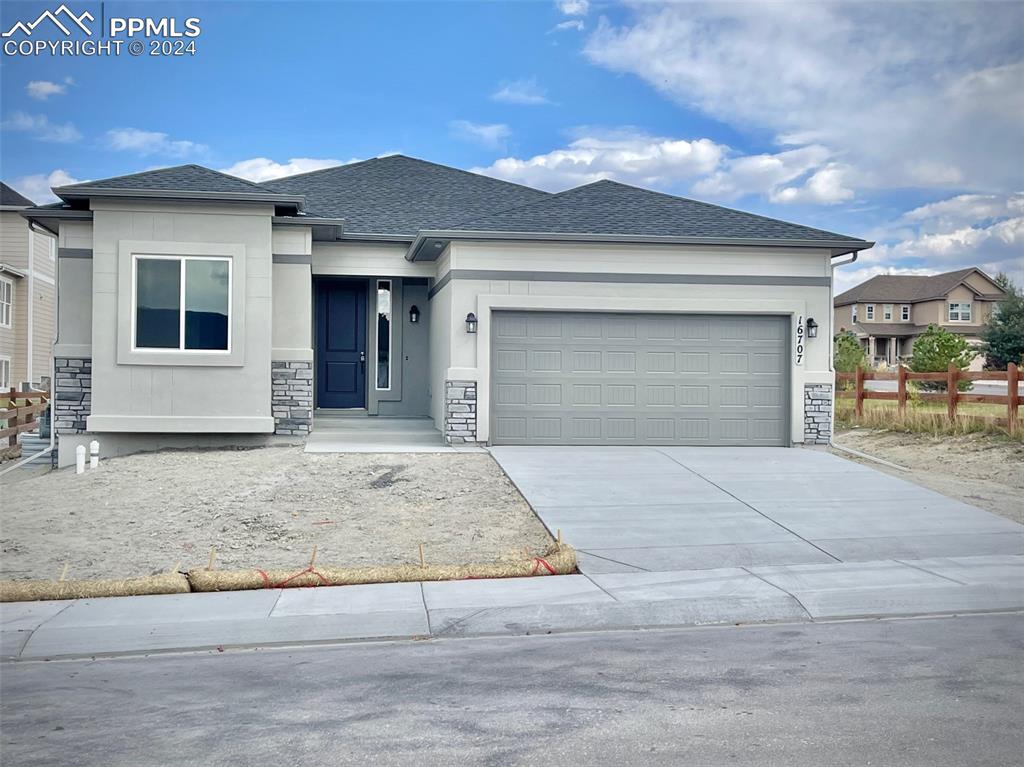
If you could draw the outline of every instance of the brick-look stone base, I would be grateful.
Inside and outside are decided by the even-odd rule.
[[[447,443],[452,444],[475,444],[477,432],[477,385],[476,381],[456,380],[447,380],[445,384],[445,429],[444,436]]]
[[[832,405],[833,389],[831,384],[806,384],[804,388],[804,444],[828,444],[832,435]]]
[[[272,414],[275,420],[275,435],[307,435],[312,429],[313,395],[313,378],[312,363],[307,361],[272,361]]]
[[[55,358],[56,375],[54,389],[54,422],[57,435],[81,433],[86,432],[86,417],[91,413],[91,358]]]

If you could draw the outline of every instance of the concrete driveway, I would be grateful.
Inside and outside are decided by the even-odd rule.
[[[561,528],[564,539],[579,551],[581,569],[588,574],[639,571],[665,571],[773,565],[808,564],[1024,553],[1024,526],[857,463],[819,450],[775,448],[623,447],[495,447],[490,451],[552,532]]]

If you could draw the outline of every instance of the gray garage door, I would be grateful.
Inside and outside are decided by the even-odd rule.
[[[607,444],[784,445],[787,439],[788,318],[767,316],[675,315],[548,312],[497,312],[493,315],[492,344],[491,441],[495,444]]]

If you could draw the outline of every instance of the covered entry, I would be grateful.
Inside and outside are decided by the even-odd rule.
[[[649,444],[778,446],[788,444],[788,317],[775,316],[495,311],[493,315],[491,359],[491,441],[495,444]]]

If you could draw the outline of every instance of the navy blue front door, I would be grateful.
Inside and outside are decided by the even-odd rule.
[[[318,281],[316,310],[317,320],[317,368],[316,372],[317,406],[323,408],[363,408],[366,403],[366,345],[367,283],[363,281],[347,281],[326,279]]]

